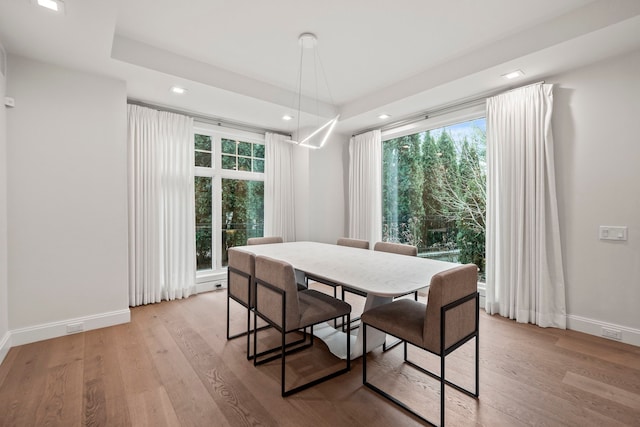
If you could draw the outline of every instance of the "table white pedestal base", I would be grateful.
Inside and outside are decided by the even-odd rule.
[[[322,340],[326,343],[331,352],[336,356],[342,359],[346,359],[347,355],[346,346],[346,333],[336,329],[328,323],[324,323],[314,326],[314,336]],[[363,328],[360,327],[355,331],[352,331],[351,340],[351,360],[355,359],[363,355],[363,339],[362,334]],[[386,334],[370,327],[367,331],[367,352],[372,350],[380,346],[385,342]],[[377,306],[391,302],[393,297],[383,297],[369,294],[366,300],[364,310],[365,311]]]

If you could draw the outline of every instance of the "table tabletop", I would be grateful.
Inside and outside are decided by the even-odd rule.
[[[262,255],[288,262],[296,269],[325,280],[374,295],[389,297],[404,295],[429,286],[431,278],[435,274],[460,265],[455,263],[383,252],[315,242],[290,242],[284,243],[244,246],[235,247],[235,249],[251,253],[257,256]]]

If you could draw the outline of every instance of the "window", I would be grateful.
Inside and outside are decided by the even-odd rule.
[[[207,135],[195,134],[195,166],[200,167],[212,167],[212,143],[211,136]]]
[[[218,128],[204,125],[197,125],[194,137],[195,149],[195,170],[196,268],[200,274],[210,271],[218,271],[227,265],[227,252],[230,247],[246,244],[248,238],[263,236],[264,216],[264,136],[245,132],[228,130],[222,131]]]
[[[251,143],[238,140],[234,140],[222,138],[222,169],[242,171],[264,172],[264,144]]]
[[[222,217],[223,223],[222,227],[223,259],[223,265],[227,265],[227,248],[246,244],[248,238],[263,236],[264,211],[264,181],[251,181],[231,179],[222,179]]]
[[[212,177],[195,176],[195,224],[196,228],[195,232],[196,242],[196,260],[197,270],[211,270],[213,266],[212,259],[213,252],[212,227],[213,210],[212,197]]]
[[[383,240],[411,244],[418,247],[419,256],[464,263],[470,262],[480,266],[480,278],[484,281],[485,253],[486,182],[486,129],[484,117],[473,120],[449,125],[383,141]]]

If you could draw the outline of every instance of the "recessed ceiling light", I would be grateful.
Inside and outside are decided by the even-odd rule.
[[[389,114],[383,113],[378,116],[379,119],[387,119],[391,117]]]
[[[285,114],[284,116],[283,114],[282,120],[288,121],[293,119],[293,116],[289,114]]]
[[[524,76],[524,73],[520,70],[516,70],[509,73],[502,75],[503,78],[509,79],[513,79]]]
[[[171,93],[172,92],[176,94],[184,94],[188,91],[186,89],[181,87],[175,86],[174,85],[171,89]]]
[[[59,13],[64,12],[64,2],[61,0],[35,0],[34,2],[38,5],[40,6]]]

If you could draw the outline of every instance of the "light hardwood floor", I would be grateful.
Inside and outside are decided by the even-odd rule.
[[[279,361],[256,367],[245,359],[243,338],[227,341],[225,337],[226,291],[222,290],[171,302],[133,308],[131,323],[12,348],[0,368],[0,426],[165,426],[419,426],[421,422],[362,386],[362,359],[354,361],[351,372],[283,400],[279,394]],[[575,332],[524,325],[481,312],[480,341],[480,398],[476,401],[448,387],[446,417],[448,426],[563,426],[640,426],[640,348]],[[438,421],[438,384],[402,364],[401,346],[389,352],[373,351],[369,356],[370,380],[422,409],[424,416]],[[321,341],[317,340],[313,350],[289,357],[288,380],[293,382],[339,366]],[[447,357],[448,378],[473,387],[473,342]],[[437,371],[437,358],[411,351],[412,358]],[[234,307],[232,329],[241,331],[244,317],[242,311]],[[265,346],[272,337],[267,332],[260,344]],[[353,299],[355,312],[362,300]]]

